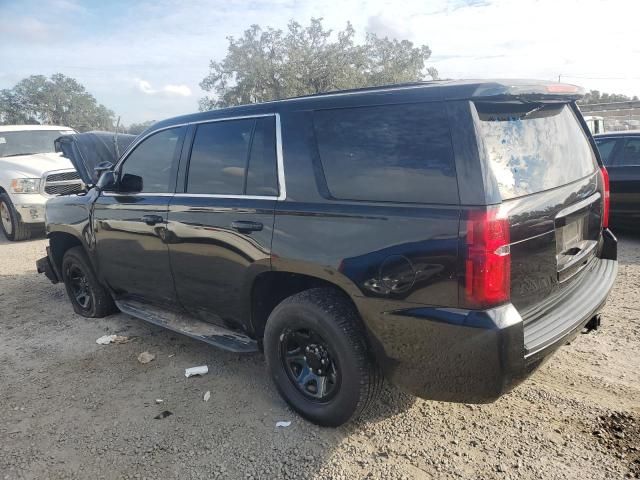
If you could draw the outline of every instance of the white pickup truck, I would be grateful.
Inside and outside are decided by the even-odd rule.
[[[68,159],[55,152],[54,140],[60,136],[76,133],[71,128],[62,126],[24,125],[0,126],[0,227],[6,238],[12,241],[24,240],[30,238],[32,231],[44,228],[44,206],[49,197],[82,190],[83,185],[77,172]]]

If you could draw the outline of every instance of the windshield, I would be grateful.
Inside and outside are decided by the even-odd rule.
[[[72,130],[26,130],[24,131],[0,132],[0,157],[55,152],[54,144],[54,140],[63,135],[76,133]]]
[[[539,192],[567,184],[593,173],[596,168],[596,160],[587,138],[571,108],[567,104],[521,103],[508,103],[475,103],[479,118],[480,132],[490,167],[496,179],[502,198],[508,199]]]

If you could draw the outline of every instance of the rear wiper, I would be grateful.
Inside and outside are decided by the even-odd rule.
[[[536,112],[546,107],[545,106],[544,104],[541,105],[528,111],[521,116],[520,119],[522,119],[526,118]]]
[[[3,155],[2,158],[6,158],[10,157],[26,155],[33,155],[37,153],[38,152],[28,152],[26,153],[16,153],[7,155]]]

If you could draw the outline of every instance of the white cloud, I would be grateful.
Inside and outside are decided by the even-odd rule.
[[[151,85],[151,83],[143,79],[135,79],[135,84],[138,90],[143,93],[149,95],[158,95],[175,96],[188,97],[192,95],[191,89],[186,85],[182,84],[178,85],[172,84],[167,84],[158,89],[154,89]]]

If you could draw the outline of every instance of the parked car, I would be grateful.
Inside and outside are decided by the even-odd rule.
[[[595,136],[595,140],[609,175],[611,194],[611,220],[614,225],[638,229],[640,225],[640,131],[620,131],[618,132],[609,132]]]
[[[38,261],[38,269],[54,282],[63,281],[75,312],[88,317],[102,317],[118,310],[236,353],[263,349],[270,374],[283,398],[305,418],[322,425],[340,425],[366,409],[378,394],[383,373],[390,381],[419,396],[437,400],[478,403],[491,402],[518,384],[555,350],[586,328],[594,328],[617,273],[617,240],[607,227],[608,199],[606,179],[592,138],[575,104],[583,90],[566,84],[511,81],[441,81],[345,91],[193,114],[159,122],[138,137],[113,168],[102,173],[98,181],[82,176],[92,186],[84,196],[52,198],[47,205],[48,255]],[[98,159],[74,159],[88,172]]]
[[[60,156],[54,149],[54,140],[61,135],[75,133],[71,128],[62,126],[36,125],[1,125],[0,130],[0,227],[6,238],[12,241],[29,239],[35,229],[44,230],[44,205],[48,198],[59,194],[82,190],[81,180],[69,160]]]

